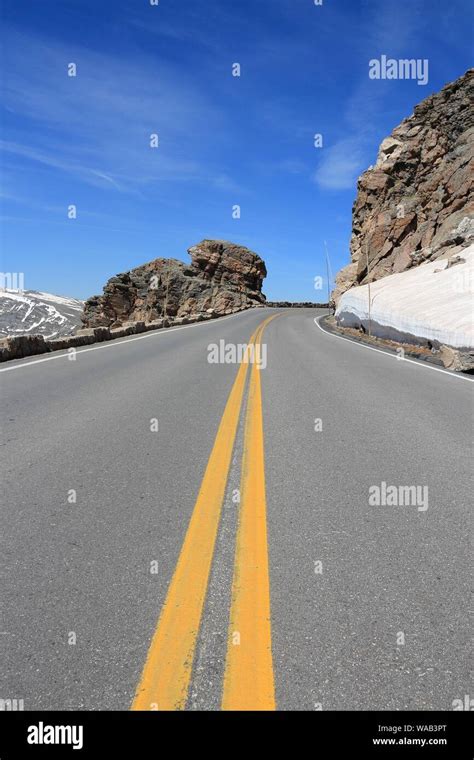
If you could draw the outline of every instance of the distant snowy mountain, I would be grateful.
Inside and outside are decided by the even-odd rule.
[[[80,300],[29,290],[20,291],[0,289],[0,337],[34,334],[40,334],[47,338],[70,335],[82,324],[80,318],[83,308],[84,302]]]

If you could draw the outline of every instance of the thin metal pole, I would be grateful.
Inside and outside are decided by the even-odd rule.
[[[167,318],[168,295],[169,286],[169,283],[170,271],[168,266],[167,271],[166,291],[165,293],[164,314],[164,318]]]
[[[369,333],[369,337],[371,337],[371,293],[370,289],[369,266],[368,245],[366,242],[366,258],[367,274],[368,296],[368,303]]]
[[[325,250],[326,254],[326,261],[327,279],[328,301],[328,316],[331,315],[330,300],[330,289],[329,268],[329,258],[326,241],[324,241]]]

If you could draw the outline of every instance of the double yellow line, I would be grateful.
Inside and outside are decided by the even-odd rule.
[[[235,557],[229,632],[222,705],[223,710],[275,710],[275,700],[271,643],[270,592],[268,561],[262,402],[260,372],[254,363],[250,378],[245,426],[240,496],[241,500]],[[257,331],[255,342],[260,343],[267,320]]]
[[[183,710],[186,706],[197,640],[206,596],[218,529],[245,389],[248,363],[241,363],[222,417],[171,583],[162,609],[132,706],[132,710]],[[237,536],[229,631],[222,704],[222,709],[265,710],[275,709],[272,659],[264,464],[264,451],[260,372],[254,362],[250,376],[244,438],[244,449],[242,467],[240,512]],[[265,319],[252,336],[249,343],[259,344],[266,326],[274,316]]]

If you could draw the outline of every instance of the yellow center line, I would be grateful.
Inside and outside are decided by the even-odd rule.
[[[235,558],[227,652],[222,703],[222,710],[272,710],[276,709],[272,655],[270,601],[264,459],[264,439],[260,371],[254,363],[250,378],[245,426],[241,482],[241,499]],[[257,332],[255,343],[260,342],[265,324]]]
[[[208,583],[218,528],[244,392],[248,363],[241,363],[222,417],[175,570],[148,653],[147,658],[131,710],[178,710],[185,709],[192,670],[195,649]],[[250,343],[254,340],[259,329],[251,336]]]

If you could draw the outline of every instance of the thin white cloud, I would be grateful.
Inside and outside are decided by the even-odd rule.
[[[317,185],[324,189],[339,190],[354,188],[358,177],[376,157],[377,147],[375,126],[384,107],[385,98],[390,96],[390,88],[386,82],[369,80],[368,73],[354,89],[347,102],[341,123],[345,129],[345,134],[331,145],[326,142],[327,147],[321,150],[320,162],[314,173],[313,178]],[[412,0],[409,8],[400,7],[399,4],[381,6],[370,3],[373,9],[371,26],[361,36],[359,54],[363,63],[368,65],[370,59],[385,53],[395,56],[414,43],[421,24],[424,23],[418,0]]]
[[[71,48],[55,41],[46,40],[9,30],[6,36],[7,73],[4,92],[5,107],[16,117],[19,126],[13,140],[4,144],[4,149],[13,155],[40,163],[52,169],[65,172],[88,184],[122,191],[141,192],[144,187],[165,181],[214,181],[224,186],[222,167],[213,173],[212,162],[208,157],[216,140],[216,131],[225,140],[221,114],[194,84],[191,71],[185,79],[164,62],[137,56],[131,61],[83,48]],[[150,134],[159,134],[160,148],[150,148]],[[67,77],[67,64],[76,63],[77,77]],[[229,188],[233,181],[228,177]]]
[[[361,171],[361,168],[364,164],[364,152],[360,136],[339,141],[333,147],[326,148],[319,166],[315,174],[315,179],[318,185],[324,189],[336,190],[353,189],[355,186],[355,182]]]

